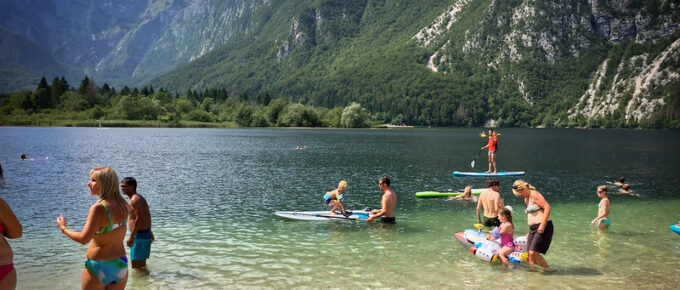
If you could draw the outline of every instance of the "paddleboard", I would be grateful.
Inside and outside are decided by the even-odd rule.
[[[504,172],[502,171],[495,174],[483,172],[467,172],[453,171],[453,175],[456,176],[478,177],[496,177],[517,176],[521,176],[525,175],[525,171],[512,171]]]
[[[292,219],[296,220],[313,221],[321,221],[344,220],[365,220],[369,217],[369,213],[365,211],[361,210],[349,210],[346,212],[350,215],[345,216],[340,213],[334,215],[327,211],[276,211],[274,215],[284,218]]]
[[[417,192],[416,191],[415,196],[421,198],[440,198],[454,196],[459,196],[463,194],[463,192],[461,191],[423,191],[421,192]],[[485,188],[480,188],[482,189],[473,189],[471,190],[473,195],[480,195],[483,190],[485,190]]]

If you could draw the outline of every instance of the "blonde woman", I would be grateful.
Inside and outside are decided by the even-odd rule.
[[[608,217],[610,210],[611,205],[611,201],[608,195],[608,190],[607,186],[602,185],[597,187],[597,193],[598,197],[602,199],[598,205],[598,215],[590,223],[594,225],[597,225],[600,230],[605,230],[612,224]]]
[[[13,239],[21,238],[23,229],[21,224],[5,200],[0,197],[0,289],[15,289],[17,282],[17,274],[13,262],[13,252],[11,247],[6,238]],[[0,187],[4,187],[4,178],[1,164],[0,167]]]
[[[88,184],[90,194],[95,195],[99,198],[97,202],[91,206],[86,222],[81,232],[72,231],[67,228],[67,219],[60,215],[57,219],[57,224],[64,235],[81,244],[90,244],[86,253],[87,258],[81,277],[81,289],[124,289],[128,278],[128,263],[123,242],[126,234],[128,213],[132,209],[120,193],[117,173],[110,167],[100,167],[90,171],[90,180]]]
[[[526,207],[527,219],[530,229],[528,236],[527,234],[528,258],[531,270],[535,270],[537,264],[545,269],[546,273],[554,271],[549,266],[541,254],[546,254],[550,246],[554,229],[552,222],[550,218],[551,208],[547,201],[544,198],[542,194],[524,180],[516,180],[512,185],[513,194],[524,199]]]
[[[335,214],[335,210],[339,208],[342,212],[343,216],[347,214],[343,204],[344,197],[344,193],[347,188],[347,181],[343,180],[339,182],[337,189],[327,192],[324,196],[324,203],[327,205],[332,206],[332,209],[330,211],[331,214]]]

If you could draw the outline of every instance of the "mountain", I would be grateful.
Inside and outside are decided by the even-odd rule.
[[[120,87],[125,85],[136,86],[147,80],[200,57],[214,48],[228,42],[233,35],[248,33],[251,22],[249,18],[254,9],[269,1],[151,0],[147,1],[125,0],[0,0],[0,52],[3,56],[21,54],[33,56],[22,58],[16,57],[3,61],[0,73],[0,91],[11,91],[19,89],[32,89],[43,74],[48,78],[65,75],[72,84],[80,81],[86,74],[96,80]],[[21,42],[10,46],[3,43],[15,42],[9,38],[19,38]],[[15,72],[21,73],[24,77],[13,76]],[[4,83],[12,78],[17,81]]]
[[[269,95],[329,108],[359,102],[379,119],[388,121],[396,119],[415,124],[429,125],[574,126],[680,126],[680,2],[676,0],[502,0],[399,1],[383,0],[211,1],[207,0],[123,1],[76,1],[0,0],[0,50],[3,55],[16,55],[17,48],[34,43],[37,62],[15,57],[0,68],[0,89],[16,89],[20,79],[34,88],[37,80],[35,64],[42,65],[46,72],[62,71],[70,77],[83,78],[67,70],[73,69],[118,87],[125,85],[150,85],[181,93],[212,88],[228,89],[230,94],[248,96]],[[4,44],[8,34],[26,43],[15,47]]]

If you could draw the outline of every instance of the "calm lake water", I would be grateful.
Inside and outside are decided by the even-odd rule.
[[[9,241],[14,249],[19,289],[79,289],[86,248],[64,237],[55,225],[58,214],[68,216],[70,229],[81,230],[90,205],[96,201],[87,188],[89,169],[110,164],[121,176],[136,176],[139,190],[150,202],[156,239],[149,262],[150,275],[132,273],[128,283],[129,289],[296,288],[425,288],[496,287],[590,289],[598,287],[617,288],[677,289],[680,272],[680,237],[668,228],[680,219],[679,130],[644,130],[500,129],[498,160],[500,170],[527,170],[526,180],[541,191],[553,208],[554,239],[546,259],[557,273],[528,272],[525,262],[511,271],[478,259],[465,250],[453,236],[476,223],[474,204],[432,199],[415,199],[415,191],[483,186],[484,178],[453,178],[452,170],[470,170],[470,162],[485,140],[477,135],[483,129],[367,129],[363,130],[275,129],[16,128],[0,126],[0,160],[5,171],[7,186],[0,190],[24,226],[23,238]],[[323,210],[322,196],[342,179],[349,181],[347,208],[379,207],[378,179],[385,174],[392,178],[392,188],[398,194],[397,225],[389,226],[359,222],[310,222],[286,220],[273,216],[275,210]],[[588,224],[597,214],[596,186],[624,175],[640,197],[613,195],[610,230],[602,234]],[[515,178],[501,178],[501,194],[515,210],[516,236],[528,232],[522,199],[513,196],[510,187]],[[480,154],[475,170],[486,171],[486,155]],[[307,150],[294,150],[297,145],[307,145]],[[29,156],[27,161],[18,160],[21,153]]]

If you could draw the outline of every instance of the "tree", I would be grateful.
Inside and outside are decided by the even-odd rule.
[[[277,124],[281,111],[288,105],[288,101],[282,98],[278,98],[273,101],[270,102],[265,111],[265,117],[270,124]]]
[[[131,96],[122,96],[119,100],[116,108],[122,117],[128,120],[156,120],[159,115],[163,115],[167,113],[157,102],[147,97],[141,96],[137,97]]]
[[[286,127],[311,127],[319,125],[319,117],[315,113],[312,108],[299,103],[287,106],[279,118],[279,125]]]
[[[46,80],[44,76],[42,76],[40,81],[36,90],[36,91],[41,89],[45,89],[49,91],[49,87]]]
[[[52,102],[48,88],[44,87],[36,90],[36,91],[32,96],[32,101],[34,105],[35,105],[37,109],[47,109],[52,107]]]
[[[238,109],[235,120],[241,127],[246,127],[250,125],[252,121],[252,108],[247,105],[243,105]]]
[[[69,90],[69,86],[67,81],[66,81],[64,77],[60,79],[56,77],[52,80],[52,83],[50,87],[50,97],[54,100],[54,104],[60,98],[62,94],[68,90]]]
[[[348,128],[363,128],[370,127],[370,115],[359,103],[353,102],[352,104],[344,109],[342,113],[340,123],[341,127]]]

